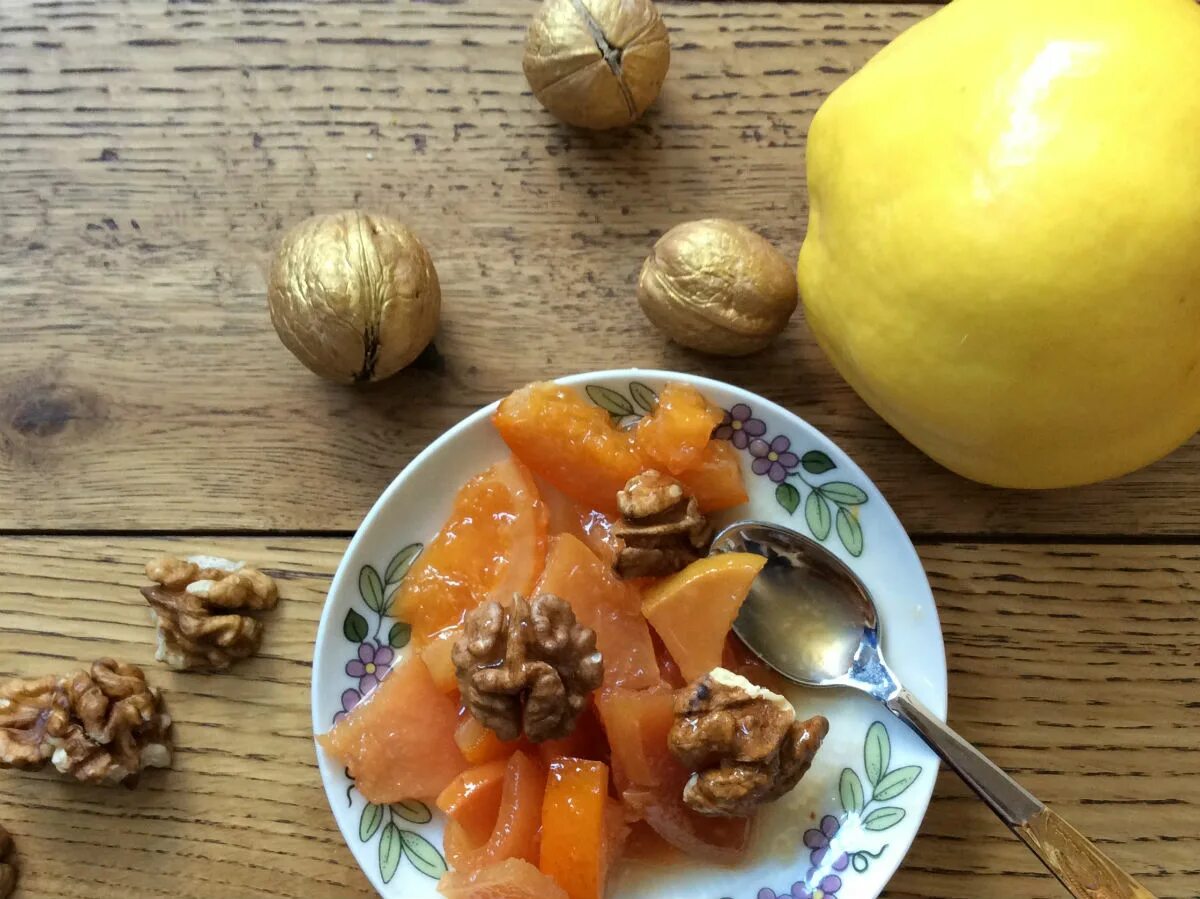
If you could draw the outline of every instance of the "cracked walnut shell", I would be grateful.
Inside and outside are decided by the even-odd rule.
[[[674,704],[675,719],[668,734],[668,748],[693,774],[685,786],[683,801],[696,812],[712,816],[750,816],[760,805],[776,800],[794,788],[807,771],[828,730],[828,721],[820,716],[797,722],[794,708],[784,697],[755,685],[743,677],[719,667],[676,693]]]
[[[87,783],[132,785],[145,767],[166,767],[171,764],[170,718],[163,707],[160,693],[149,686],[140,667],[110,659],[99,659],[87,670],[60,677],[13,679],[0,685],[0,766],[36,771],[48,762],[60,772]]]
[[[625,578],[666,576],[681,570],[704,555],[712,532],[709,523],[701,513],[696,499],[685,491],[678,481],[655,470],[648,470],[629,480],[624,489],[617,494],[617,505],[622,517],[613,525],[612,534],[618,541],[618,554],[614,567],[619,576]]]
[[[785,328],[798,303],[797,278],[792,264],[764,238],[736,222],[722,219],[709,219],[678,224],[660,238],[641,269],[636,296],[649,321],[680,345],[706,353],[733,356],[744,355],[762,349]]]
[[[243,612],[273,609],[278,602],[278,590],[272,578],[241,563],[213,557],[195,556],[184,559],[164,557],[146,564],[146,575],[157,584],[141,589],[157,625],[158,637],[157,659],[178,670],[226,670],[237,660],[254,655],[262,644],[263,624]]]
[[[569,603],[555,595],[543,594],[528,602],[518,594],[507,607],[488,601],[467,615],[464,633],[453,646],[452,656],[463,702],[473,716],[504,740],[516,740],[522,733],[534,743],[570,735],[593,690],[601,684],[604,664],[592,630],[579,625]]]
[[[430,254],[412,230],[389,216],[350,209],[328,215],[314,216],[298,224],[284,236],[269,272],[268,303],[272,322],[284,345],[317,375],[343,383],[362,383],[383,380],[412,363],[434,337],[440,315],[441,295],[439,280]]]
[[[650,0],[544,0],[528,30],[523,61],[523,70],[536,98],[551,113],[566,124],[598,130],[627,126],[635,122],[656,99],[667,74],[670,58],[668,31],[658,11]]]

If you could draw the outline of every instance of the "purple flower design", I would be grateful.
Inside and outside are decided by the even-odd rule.
[[[355,689],[351,688],[344,691],[341,696],[342,711],[337,712],[334,717],[334,724],[338,722],[360,702],[363,697],[361,693]]]
[[[843,884],[839,876],[832,874],[823,877],[810,888],[801,883],[793,884],[793,899],[837,899],[836,894]],[[813,872],[809,873],[808,881],[812,881]]]
[[[780,894],[769,888],[763,888],[758,893],[756,899],[837,899],[837,891],[842,887],[842,879],[836,875],[827,875],[811,886],[815,871],[810,871],[807,878],[807,882],[797,882],[793,884],[788,892]]]
[[[840,829],[841,822],[832,815],[827,815],[822,818],[819,828],[806,831],[803,837],[804,844],[811,850],[810,861],[814,868],[821,866],[832,848],[832,844]],[[835,860],[831,866],[834,871],[844,871],[851,862],[848,853],[842,852]]]
[[[389,669],[394,657],[394,651],[389,646],[378,646],[368,639],[359,645],[357,657],[346,664],[345,671],[348,676],[359,678],[358,690],[365,695],[375,688]]]
[[[760,438],[766,431],[766,424],[759,419],[752,417],[752,411],[748,405],[740,403],[734,405],[730,410],[726,411],[722,421],[715,430],[713,436],[718,439],[729,440],[738,450],[745,450],[752,438]]]
[[[749,452],[754,457],[751,467],[755,475],[767,475],[773,482],[782,483],[791,471],[796,468],[800,461],[799,457],[790,450],[790,438],[781,435],[776,437],[769,443],[761,439],[754,439],[749,444]]]

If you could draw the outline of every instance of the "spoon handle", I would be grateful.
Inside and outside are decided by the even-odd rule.
[[[1013,830],[1077,899],[1156,899],[1152,894],[1104,854],[1090,841],[1053,810],[1043,807],[1041,811],[1026,823]]]
[[[886,702],[889,709],[918,733],[938,754],[1039,858],[1076,899],[1156,899],[1153,895],[1105,855],[1090,841],[1037,799],[932,713],[907,690],[901,689]]]

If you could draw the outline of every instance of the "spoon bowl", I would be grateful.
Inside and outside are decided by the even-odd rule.
[[[852,685],[862,661],[878,651],[878,615],[868,590],[850,568],[824,546],[796,532],[764,522],[747,521],[733,524],[719,533],[713,543],[713,552],[749,552],[764,556],[768,561],[755,581],[734,625],[735,634],[765,663],[789,679],[808,686]]]
[[[880,645],[880,624],[871,592],[847,565],[820,543],[788,528],[756,520],[731,523],[714,538],[712,552],[753,552],[768,560],[752,585],[734,623],[734,631],[747,647],[769,666],[793,682],[816,687],[852,687],[873,696],[910,727],[971,787],[1077,899],[1155,899],[1151,894],[1082,835],[974,748],[904,688],[885,662]]]

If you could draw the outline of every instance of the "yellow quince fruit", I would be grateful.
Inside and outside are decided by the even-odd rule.
[[[1192,0],[957,0],[904,33],[830,95],[814,117],[808,141],[809,228],[799,257],[799,282],[807,318],[822,348],[863,399],[915,445],[955,472],[993,485],[1038,488],[1083,484],[1129,472],[1169,452],[1200,428],[1200,7]]]

